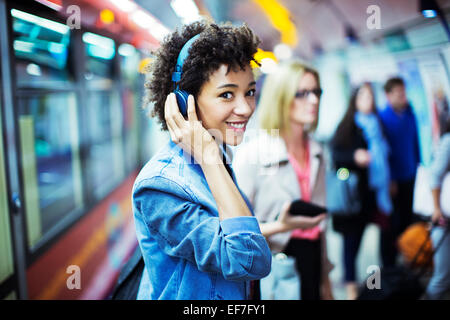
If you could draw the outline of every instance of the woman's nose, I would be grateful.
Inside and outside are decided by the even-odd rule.
[[[234,113],[239,114],[237,115],[247,116],[249,117],[253,112],[254,108],[248,103],[246,99],[239,99],[234,109]]]
[[[307,101],[313,104],[318,104],[319,102],[319,97],[315,94],[312,92],[310,92],[307,97]]]

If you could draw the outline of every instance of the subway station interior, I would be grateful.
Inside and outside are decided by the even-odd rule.
[[[313,90],[303,92],[307,99],[318,99],[317,126],[311,134],[331,157],[331,142],[351,103],[353,93],[366,85],[370,87],[374,111],[381,120],[390,107],[388,79],[402,80],[393,84],[402,87],[415,122],[418,158],[411,184],[411,216],[408,223],[395,240],[397,254],[395,263],[415,274],[420,273],[419,281],[423,289],[415,299],[450,299],[450,262],[450,235],[445,239],[450,220],[450,152],[442,148],[450,133],[450,0],[27,0],[0,0],[0,300],[110,300],[125,266],[140,251],[133,211],[133,186],[140,171],[171,139],[169,132],[162,130],[158,120],[150,115],[144,102],[145,86],[157,51],[172,32],[197,21],[219,24],[229,22],[234,26],[246,24],[260,40],[251,69],[255,78],[256,114],[269,82],[282,64],[294,60],[313,68],[320,77],[320,94]],[[334,216],[329,212],[321,223],[322,243],[329,262],[327,295],[319,295],[319,299],[351,300],[376,291],[380,281],[384,287],[383,268],[383,222],[374,218],[366,222],[356,244],[333,227]],[[308,283],[295,272],[277,284],[273,272],[259,283],[260,298],[264,300],[308,300],[304,289]],[[287,252],[272,251],[272,266],[296,268]],[[431,187],[430,169],[437,167],[438,153],[444,162],[438,189]],[[436,203],[440,205],[441,241],[434,239],[431,224],[436,221]],[[431,296],[430,285],[441,272],[440,286],[444,286],[439,295]],[[230,147],[233,156],[251,143],[249,134],[242,145]],[[353,276],[348,275],[348,253],[353,248]],[[254,115],[246,129],[259,129]],[[407,154],[400,148],[389,154]],[[411,260],[421,260],[420,266],[412,266]],[[152,263],[152,256],[144,258],[146,265]],[[420,255],[425,246],[430,254]],[[394,290],[405,284],[393,283]],[[371,159],[382,158],[373,153]]]

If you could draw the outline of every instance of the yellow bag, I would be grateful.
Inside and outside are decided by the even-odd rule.
[[[409,226],[399,237],[397,241],[397,246],[399,251],[407,262],[415,267],[423,266],[427,264],[432,265],[432,261],[429,260],[432,259],[433,249],[430,234],[429,224],[425,222],[418,222]]]

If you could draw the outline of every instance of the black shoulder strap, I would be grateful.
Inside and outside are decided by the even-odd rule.
[[[109,299],[112,300],[134,300],[136,299],[142,275],[145,265],[139,245],[138,245],[130,258],[121,269],[116,285]]]

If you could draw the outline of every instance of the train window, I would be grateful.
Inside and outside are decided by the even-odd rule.
[[[140,62],[140,56],[139,51],[135,49],[131,44],[124,43],[119,46],[118,50],[120,61],[120,69],[122,78],[124,81],[126,86],[132,87],[136,87],[136,81],[138,81],[139,77],[138,67]]]
[[[128,173],[136,169],[138,161],[138,124],[137,117],[138,113],[136,109],[141,105],[141,96],[142,86],[140,80],[140,74],[138,68],[140,60],[140,56],[139,51],[135,49],[132,45],[125,43],[120,45],[118,49],[120,66],[121,77],[123,86],[122,94],[123,122],[125,132],[124,136],[125,140],[125,165]]]
[[[125,131],[124,137],[125,141],[125,162],[126,170],[128,173],[136,169],[138,161],[138,129],[137,112],[136,108],[140,103],[139,95],[129,88],[124,88],[122,95],[122,104],[124,116],[123,119],[123,123]]]
[[[19,86],[50,86],[56,83],[67,82],[71,81],[72,79],[67,67],[69,43],[70,43],[70,31],[69,27],[63,24],[36,16],[13,8],[11,11],[13,27],[13,46],[16,59],[16,65],[17,81]]]
[[[117,93],[112,93],[108,91],[92,91],[88,93],[88,119],[87,128],[90,135],[90,148],[88,158],[89,191],[98,200],[102,198],[116,186],[124,177],[122,130],[122,113],[120,109],[120,99]]]
[[[114,63],[113,59],[115,55],[115,43],[112,39],[92,33],[88,32],[83,34],[82,39],[85,45],[86,55],[86,63],[85,78],[89,86],[94,86],[99,85],[103,87],[111,85],[111,83],[113,76],[113,67]]]
[[[78,126],[76,100],[74,93],[53,93],[19,98],[19,105],[20,111],[19,122],[22,158],[22,166],[24,181],[24,188],[28,238],[29,247],[33,247],[42,237],[73,211],[83,206],[80,159],[79,154]]]

